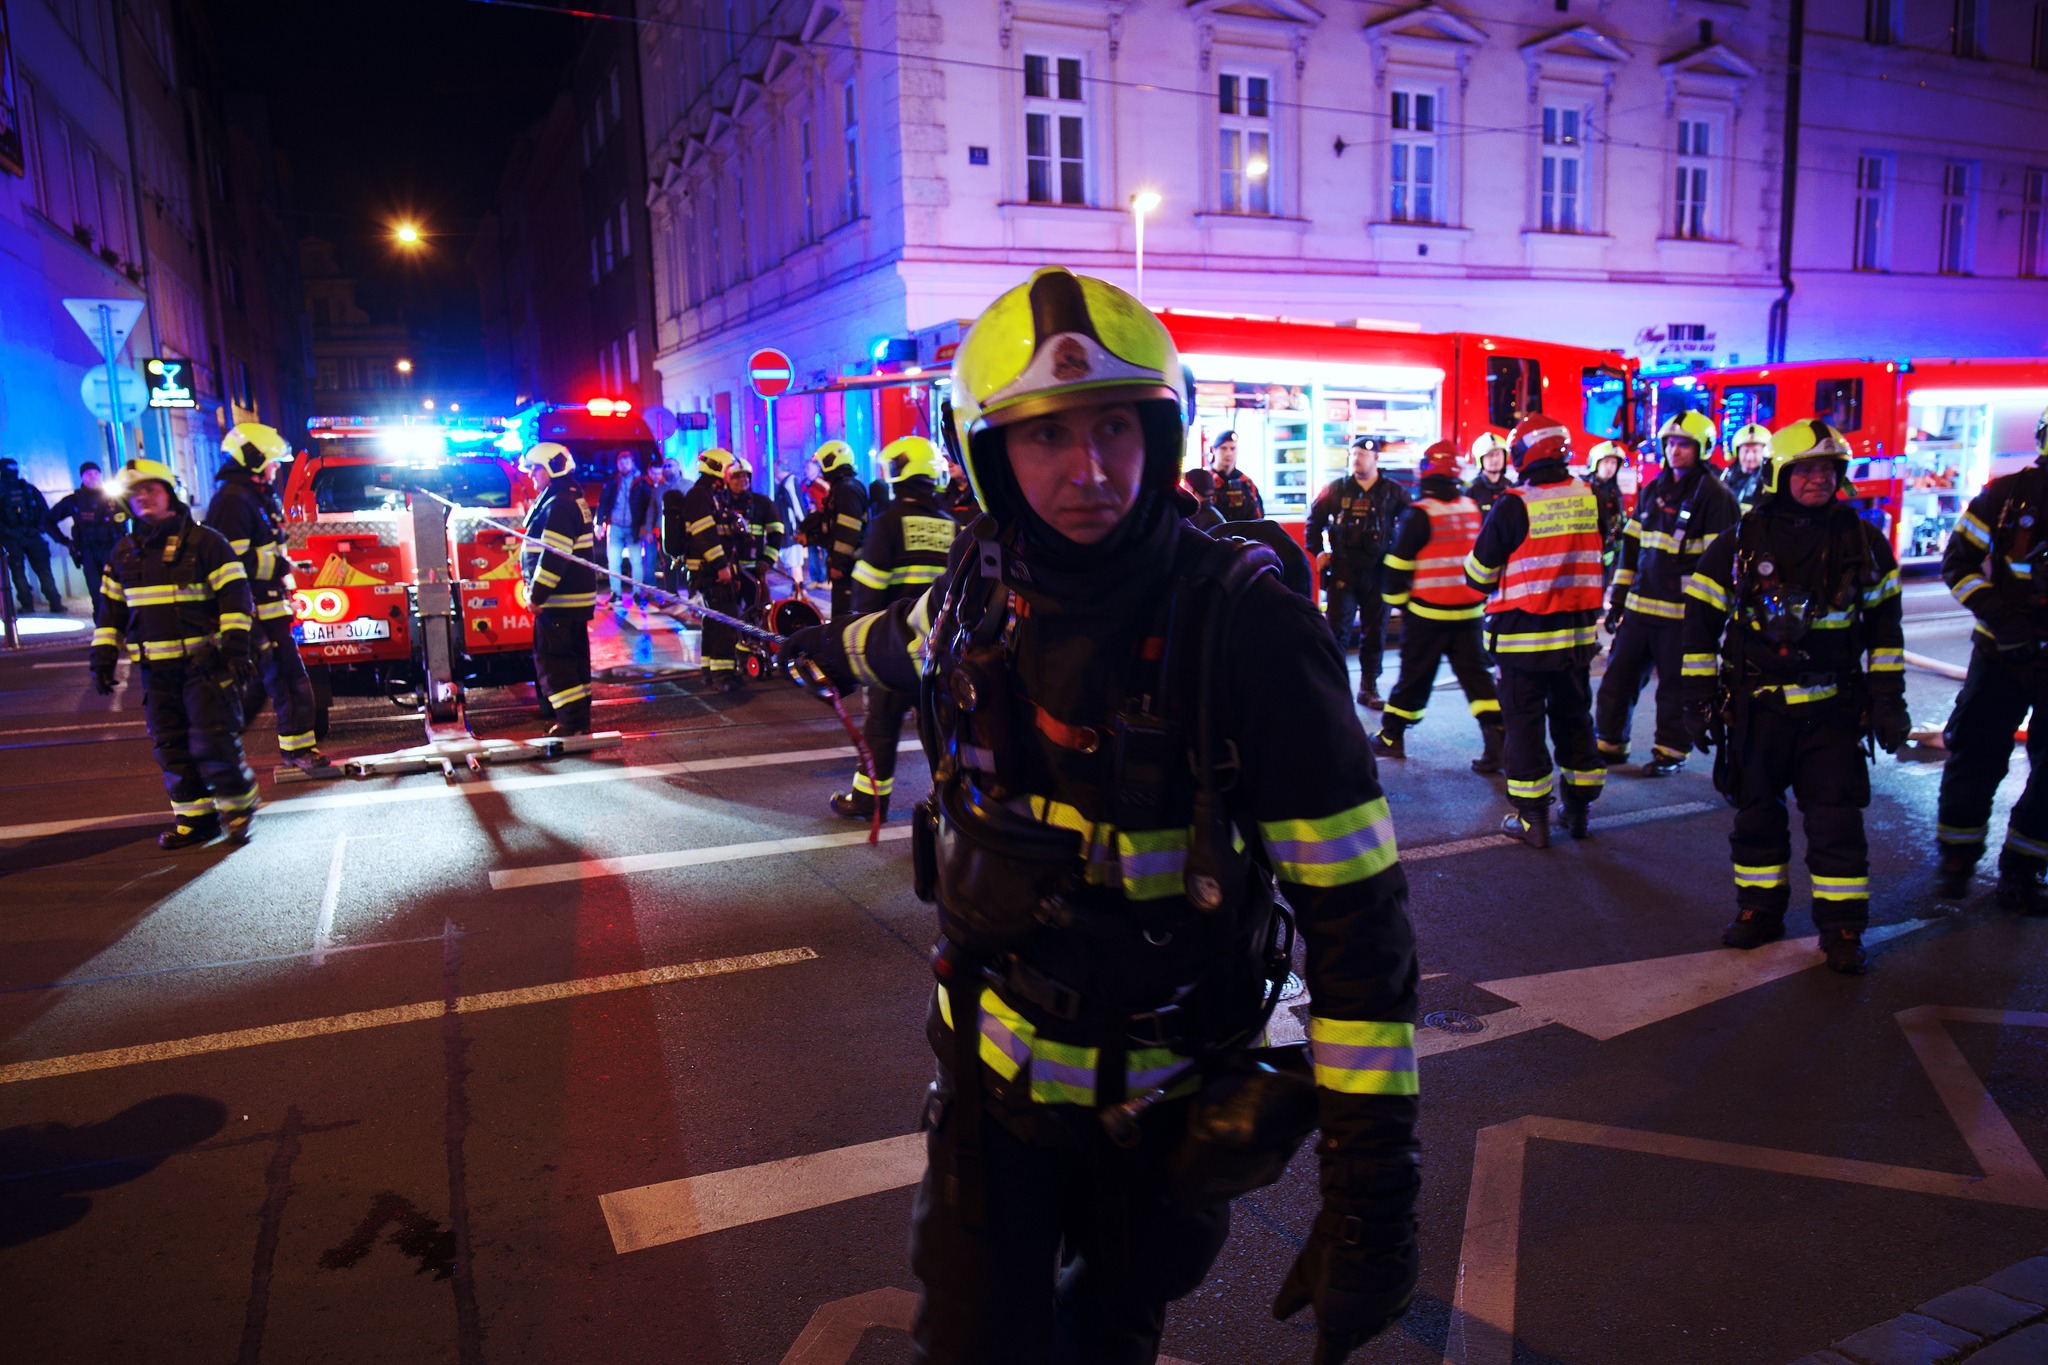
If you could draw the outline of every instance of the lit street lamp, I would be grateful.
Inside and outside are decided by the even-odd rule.
[[[403,246],[410,247],[417,246],[421,241],[421,235],[416,225],[406,220],[396,225],[393,235],[396,242]]]
[[[1143,297],[1144,243],[1145,222],[1147,215],[1158,208],[1162,198],[1156,191],[1142,190],[1132,195],[1129,201],[1134,220],[1135,236],[1135,294],[1142,303]]]
[[[408,359],[402,358],[396,361],[395,367],[398,373],[403,374],[410,374],[413,369],[413,363]]]

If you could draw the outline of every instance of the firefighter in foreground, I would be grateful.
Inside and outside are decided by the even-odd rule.
[[[1464,563],[1475,544],[1483,520],[1477,506],[1458,486],[1459,454],[1455,442],[1441,441],[1428,447],[1420,467],[1419,498],[1402,513],[1385,558],[1383,588],[1386,604],[1402,609],[1403,627],[1400,675],[1385,708],[1382,729],[1373,739],[1374,752],[1386,758],[1405,759],[1404,730],[1421,722],[1441,661],[1447,657],[1481,731],[1484,752],[1470,764],[1474,773],[1500,772],[1503,732],[1496,685],[1483,653],[1480,628],[1485,598],[1465,578]]]
[[[1635,706],[1653,670],[1657,679],[1653,749],[1641,775],[1662,778],[1682,771],[1691,745],[1684,713],[1682,666],[1686,582],[1706,548],[1741,516],[1735,500],[1706,463],[1716,439],[1715,425],[1703,413],[1689,411],[1672,417],[1660,431],[1665,467],[1639,493],[1634,516],[1625,524],[1606,622],[1614,633],[1608,665],[1597,695],[1596,736],[1601,760],[1611,767],[1627,762]]]
[[[544,550],[525,543],[521,553],[525,585],[533,609],[536,691],[542,718],[551,721],[548,736],[581,735],[591,729],[591,674],[589,630],[596,603],[597,572],[587,563],[595,549],[594,528],[590,513],[574,482],[575,457],[564,445],[551,442],[534,445],[520,460],[539,490],[525,522],[524,535],[543,542]]]
[[[1990,482],[1968,506],[1947,543],[1941,571],[1953,594],[1976,618],[1970,667],[1943,737],[1949,753],[1942,776],[1937,820],[1942,894],[1952,899],[1963,896],[1986,845],[1994,796],[2008,769],[2017,731],[2032,710],[2038,719],[2028,726],[2029,777],[2010,813],[1999,858],[1998,903],[2006,909],[2038,914],[2048,911],[2041,893],[2044,868],[2048,868],[2048,786],[2041,775],[2048,751],[2048,693],[2048,517],[2048,409],[2034,430],[2039,457],[2034,465]]]
[[[1589,807],[1604,787],[1605,773],[1593,741],[1589,664],[1597,650],[1602,584],[1598,505],[1594,493],[1569,471],[1570,433],[1557,419],[1532,413],[1510,435],[1509,452],[1521,480],[1502,494],[1484,523],[1464,569],[1470,586],[1489,595],[1485,610],[1487,641],[1500,670],[1499,697],[1504,725],[1504,762],[1509,799],[1517,809],[1503,820],[1502,830],[1537,848],[1549,848],[1554,780],[1551,748],[1545,742],[1545,724],[1563,780],[1562,809],[1566,830],[1575,838],[1587,838]]]
[[[924,1362],[1151,1361],[1169,1303],[1200,1283],[1226,1237],[1230,1198],[1278,1177],[1287,1150],[1317,1121],[1323,1207],[1273,1306],[1280,1318],[1314,1305],[1318,1361],[1339,1362],[1405,1311],[1416,1279],[1415,958],[1390,820],[1338,652],[1313,607],[1274,578],[1266,551],[1186,527],[1175,489],[1183,440],[1179,361],[1167,330],[1128,293],[1051,267],[999,298],[974,325],[955,358],[948,435],[987,512],[929,592],[875,614],[798,633],[789,653],[815,657],[836,680],[911,690],[922,672],[921,729],[934,762],[934,796],[918,813],[919,892],[938,904],[937,993],[927,1027],[940,1067],[927,1109],[928,1167],[915,1202],[911,1261],[924,1286],[914,1334]],[[1246,1059],[1287,956],[1273,942],[1275,877],[1307,940],[1313,1069],[1258,1071]],[[1233,1090],[1261,1120],[1230,1125],[1217,1107]]]
[[[938,503],[937,483],[944,460],[929,439],[913,435],[898,438],[882,450],[879,463],[891,487],[891,498],[869,527],[854,570],[853,612],[863,615],[882,610],[897,601],[920,598],[945,569],[958,524]],[[871,819],[878,806],[883,819],[887,818],[903,718],[917,701],[916,693],[873,684],[866,689],[863,734],[870,751],[873,773],[855,772],[850,791],[833,794],[830,804],[834,813],[848,818]]]
[[[1861,938],[1869,911],[1868,856],[1862,813],[1871,798],[1865,737],[1893,753],[1908,739],[1900,587],[1896,562],[1886,539],[1837,496],[1847,479],[1850,449],[1842,433],[1819,421],[1802,420],[1777,432],[1758,506],[1708,548],[1686,586],[1684,657],[1686,723],[1700,749],[1718,748],[1715,785],[1736,807],[1731,846],[1738,912],[1722,933],[1725,945],[1748,950],[1782,938],[1789,900],[1790,828],[1784,793],[1791,788],[1801,809],[1813,888],[1813,917],[1830,969],[1852,975],[1868,969]]]
[[[273,465],[293,458],[290,445],[275,429],[260,423],[240,423],[229,431],[221,442],[225,458],[215,475],[217,487],[207,509],[205,523],[225,537],[245,568],[254,605],[253,639],[262,686],[244,700],[246,726],[267,693],[276,717],[278,746],[285,763],[303,769],[321,768],[328,762],[316,747],[314,690],[292,632],[292,566],[280,525],[283,516],[268,478]]]
[[[826,537],[826,568],[830,589],[831,619],[837,621],[851,614],[853,607],[853,572],[869,518],[869,495],[857,477],[852,449],[843,441],[833,440],[820,447],[814,456],[829,487],[817,518]]]
[[[1385,706],[1377,684],[1382,670],[1388,610],[1382,588],[1383,560],[1393,539],[1396,523],[1409,506],[1409,495],[1400,485],[1379,476],[1379,447],[1375,438],[1361,436],[1353,441],[1350,452],[1351,472],[1323,487],[1310,509],[1305,530],[1306,550],[1311,558],[1323,554],[1325,532],[1329,537],[1329,553],[1320,584],[1327,594],[1326,619],[1341,648],[1345,645],[1354,611],[1358,622],[1359,683],[1356,700],[1374,710]]]
[[[747,545],[746,512],[738,504],[728,483],[738,458],[724,448],[708,447],[697,454],[698,478],[676,505],[675,517],[665,518],[664,531],[667,553],[683,558],[688,584],[711,610],[735,616],[744,608]],[[737,667],[737,634],[730,625],[706,617],[701,623],[700,656],[707,681],[714,691],[739,691],[745,685]]]
[[[103,613],[93,636],[88,666],[102,696],[115,692],[115,665],[123,645],[141,669],[145,718],[175,817],[174,826],[158,835],[159,845],[169,851],[206,843],[225,832],[237,842],[245,841],[258,798],[253,775],[244,762],[240,741],[242,691],[256,679],[250,647],[252,600],[244,567],[224,537],[198,522],[177,494],[175,473],[165,464],[142,458],[129,460],[115,480],[115,495],[125,500],[138,526],[113,547],[102,584]]]

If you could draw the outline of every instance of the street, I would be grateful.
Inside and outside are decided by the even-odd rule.
[[[598,614],[596,726],[624,734],[620,748],[476,774],[281,784],[269,714],[246,737],[265,799],[250,844],[163,854],[153,840],[168,816],[133,685],[95,696],[76,642],[0,656],[0,1253],[10,1361],[905,1362],[915,1286],[904,1246],[921,1145],[933,912],[911,895],[907,814],[927,780],[910,748],[879,845],[825,808],[853,771],[847,734],[824,704],[778,681],[711,698],[657,667],[683,656],[672,624]],[[1873,971],[1860,979],[1819,971],[1797,855],[1790,939],[1745,955],[1717,946],[1732,905],[1725,808],[1700,758],[1666,781],[1613,772],[1586,840],[1537,853],[1493,833],[1505,808],[1498,782],[1467,771],[1478,737],[1448,675],[1404,762],[1383,764],[1424,964],[1422,1286],[1410,1314],[1353,1359],[1390,1365],[1781,1365],[2037,1253],[2048,1243],[2048,926],[1994,908],[1991,859],[1960,906],[1933,898],[1936,753],[1876,760],[1872,807]],[[1170,1310],[1165,1353],[1196,1365],[1309,1360],[1309,1315],[1276,1324],[1267,1308],[1317,1209],[1313,1157],[1301,1155],[1281,1183],[1237,1202],[1230,1242],[1204,1286]],[[420,722],[381,697],[337,697],[328,752],[349,757],[419,743]],[[1907,649],[1955,665],[1968,658],[1968,619],[1933,581],[1908,585]],[[472,693],[478,735],[535,735],[528,687]],[[1916,722],[1945,719],[1958,684],[1916,667],[1908,691]],[[1275,1037],[1299,1037],[1306,998],[1275,1015]],[[2025,770],[2022,756],[1993,816],[1994,841]],[[1633,746],[1649,753],[1647,695]]]

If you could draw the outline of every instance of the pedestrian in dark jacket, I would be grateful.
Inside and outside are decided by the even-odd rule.
[[[48,538],[65,547],[85,579],[95,623],[100,619],[102,602],[101,581],[110,552],[126,532],[127,514],[119,501],[109,496],[102,486],[102,469],[97,463],[88,461],[80,466],[78,489],[62,498],[44,517],[44,531]],[[72,524],[68,536],[61,527],[66,520]]]
[[[33,610],[33,597],[30,591],[29,570],[33,570],[50,612],[62,612],[63,606],[51,572],[49,549],[43,533],[50,509],[41,491],[19,475],[17,461],[0,457],[0,546],[7,553],[17,605],[21,611]]]

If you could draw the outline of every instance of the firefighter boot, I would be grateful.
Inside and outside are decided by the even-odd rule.
[[[1968,895],[1978,857],[1950,846],[1940,848],[1937,875],[1937,895],[1939,899],[1954,901],[1961,900]]]
[[[168,851],[203,845],[218,837],[223,832],[217,815],[209,813],[189,818],[180,817],[174,827],[158,834],[159,847]]]
[[[1784,936],[1784,912],[1755,905],[1739,906],[1737,917],[1724,927],[1722,941],[1725,946],[1746,950],[1753,949],[1778,940]]]
[[[2040,875],[2025,868],[2001,866],[1996,892],[1996,902],[1999,909],[2027,915],[2048,914],[2048,903],[2044,903]]]
[[[302,770],[314,770],[329,767],[329,760],[316,748],[307,748],[283,754],[281,756],[283,764]]]
[[[1574,840],[1583,840],[1589,837],[1589,815],[1590,803],[1566,798],[1562,803],[1563,820],[1566,830]]]
[[[1386,716],[1380,731],[1372,737],[1370,742],[1373,753],[1378,757],[1393,760],[1405,760],[1405,747],[1403,741],[1404,728],[1398,719]]]
[[[1686,764],[1686,755],[1656,746],[1653,750],[1651,759],[1642,766],[1641,775],[1645,777],[1670,777],[1682,771]]]
[[[1504,818],[1501,825],[1501,832],[1538,849],[1550,848],[1551,837],[1549,804],[1545,801],[1544,805],[1518,809]]]
[[[833,794],[830,799],[830,806],[834,814],[846,818],[867,821],[876,817],[877,798],[865,792],[851,791]],[[880,818],[886,821],[888,812],[888,797],[879,798]]]
[[[1596,739],[1596,748],[1603,765],[1610,767],[1620,766],[1629,762],[1630,752],[1627,742],[1614,743],[1603,739]]]
[[[238,845],[248,843],[254,810],[251,808],[226,815],[221,822],[231,843]]]
[[[1356,697],[1358,703],[1372,710],[1383,710],[1385,703],[1377,689],[1376,682],[1361,682]]]
[[[1834,927],[1822,931],[1820,938],[1827,967],[1835,972],[1847,975],[1860,975],[1868,972],[1868,958],[1861,941],[1861,930],[1849,927]]]
[[[1499,724],[1481,724],[1483,749],[1482,754],[1471,762],[1471,771],[1481,774],[1496,774],[1502,771],[1502,753],[1504,738],[1504,726]]]

